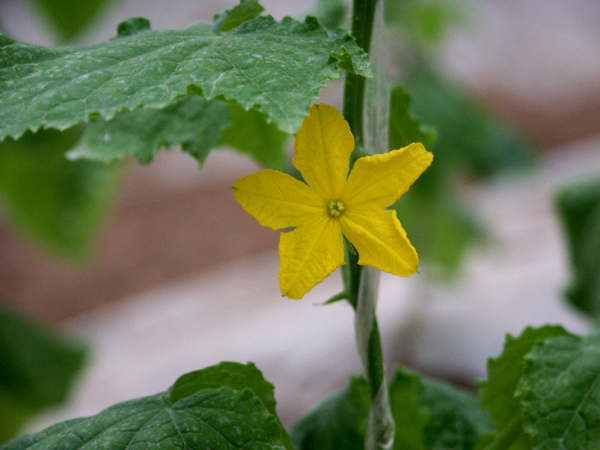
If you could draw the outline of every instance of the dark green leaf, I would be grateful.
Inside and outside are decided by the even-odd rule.
[[[433,127],[421,124],[420,120],[413,117],[410,110],[411,97],[402,87],[398,85],[391,91],[390,114],[390,126],[389,145],[391,149],[398,149],[415,142],[421,142],[426,148],[430,149],[433,145],[437,136],[437,132]]]
[[[532,162],[532,150],[514,128],[507,126],[488,112],[475,100],[469,94],[448,82],[434,76],[421,76],[405,85],[412,98],[412,109],[421,120],[436,127],[439,133],[435,145],[431,148],[435,155],[437,165],[442,166],[448,175],[454,171],[464,172],[482,177],[505,171],[530,167]]]
[[[34,0],[40,9],[50,21],[53,27],[64,40],[69,40],[75,37],[84,30],[86,26],[90,24],[106,7],[115,0]]]
[[[344,26],[345,19],[347,18],[348,6],[344,0],[319,0],[311,15],[318,17],[320,23],[329,30],[333,30],[340,26]]]
[[[245,22],[253,19],[261,14],[265,9],[259,4],[258,0],[241,0],[241,2],[233,8],[222,13],[215,15],[214,20],[214,28],[215,32],[226,32],[235,28]]]
[[[524,357],[536,343],[549,337],[569,335],[561,326],[545,326],[538,328],[527,327],[518,338],[507,334],[503,352],[498,358],[490,358],[487,365],[488,379],[479,383],[479,389],[482,406],[490,411],[492,419],[497,428],[501,429],[507,426],[515,416],[521,414],[521,404],[514,394],[524,369]]]
[[[57,405],[65,401],[74,378],[83,365],[85,353],[83,349],[38,325],[0,307],[0,443],[5,442],[16,434],[21,426],[35,414],[48,407]]]
[[[243,364],[232,362],[223,362],[218,365],[186,374],[179,378],[171,389],[169,400],[172,404],[205,389],[212,389],[224,386],[236,390],[251,389],[271,415],[277,418],[276,403],[274,395],[274,386],[265,380],[261,372],[253,363]],[[293,450],[290,438],[286,431],[278,420],[280,428],[282,442],[286,449]]]
[[[226,146],[252,156],[256,161],[269,168],[283,171],[286,165],[285,150],[285,145],[289,137],[287,133],[280,131],[272,124],[267,123],[263,114],[255,109],[247,111],[237,105],[230,105],[231,125],[223,130],[219,141],[220,145]]]
[[[118,177],[118,167],[99,164],[87,161],[72,162],[67,160],[64,154],[81,135],[80,129],[71,129],[62,133],[55,130],[46,130],[27,134],[17,141],[7,139],[0,143],[0,196],[2,207],[8,214],[9,219],[17,228],[56,251],[72,257],[84,255],[90,250],[91,245],[111,203]]]
[[[469,450],[474,449],[480,438],[494,429],[488,413],[479,406],[477,398],[469,392],[456,388],[448,384],[428,379],[423,379],[423,392],[421,402],[423,408],[428,410],[430,419],[424,431],[426,448],[433,450]]]
[[[426,450],[424,432],[426,424],[430,421],[430,417],[427,409],[424,409],[421,403],[421,396],[423,392],[423,387],[420,375],[398,367],[389,386],[389,393],[393,416],[396,426],[394,445],[395,450]]]
[[[16,138],[26,131],[43,127],[63,130],[97,115],[106,120],[112,119],[118,112],[142,107],[162,109],[183,95],[203,93],[206,99],[222,98],[236,102],[246,109],[257,108],[282,131],[294,133],[298,130],[311,104],[328,79],[341,77],[341,67],[369,77],[371,73],[367,57],[348,33],[341,30],[330,36],[312,17],[301,23],[288,17],[279,22],[268,16],[261,16],[243,24],[223,35],[214,35],[211,24],[199,24],[184,30],[149,30],[88,47],[64,47],[53,49],[21,43],[0,34],[0,104],[0,139],[10,136]]]
[[[222,450],[242,449],[247,450],[284,450],[279,438],[280,432],[277,422],[250,389],[239,391],[224,387],[213,389],[205,389],[174,403],[170,402],[166,393],[125,402],[111,407],[92,417],[71,420],[51,427],[39,433],[23,437],[6,446],[3,450],[40,450],[45,449],[78,450],[83,448],[106,449],[140,449],[156,448],[201,450],[205,449]]]
[[[517,392],[521,396],[524,412],[524,427],[531,436],[535,448],[568,450],[599,449],[600,436],[600,335],[593,335],[582,338],[571,336],[562,336],[551,338],[536,344],[526,358],[526,367]]]
[[[180,99],[159,110],[145,108],[119,113],[108,122],[98,118],[93,119],[75,148],[68,152],[67,156],[72,159],[83,158],[106,162],[132,155],[141,163],[149,163],[163,146],[168,148],[181,144],[183,150],[189,153],[202,164],[211,149],[217,145],[221,132],[230,122],[229,106],[222,101],[208,101],[199,96],[189,96]]]
[[[141,17],[127,19],[120,23],[117,28],[117,37],[125,37],[130,36],[142,31],[146,31],[151,29],[150,23],[148,19]]]
[[[245,388],[252,389],[256,395],[271,414],[276,415],[274,392],[274,386],[263,378],[262,372],[256,368],[252,362],[245,365],[233,362],[223,362],[217,365],[183,375],[177,380],[171,390],[169,398],[172,404],[199,391],[206,389],[210,389],[225,386],[235,390],[241,390]]]
[[[295,424],[291,434],[295,450],[364,450],[364,442],[369,410],[369,396],[367,384],[362,377],[353,377],[350,381],[350,385],[342,391],[326,400],[315,409]]]
[[[571,265],[573,269],[573,278],[566,294],[567,299],[576,307],[596,320],[600,320],[600,179],[596,179],[572,185],[561,190],[557,197],[557,203],[564,225],[570,250]]]
[[[521,419],[523,410],[521,402],[516,394],[517,388],[525,367],[524,358],[536,343],[551,337],[569,335],[561,326],[545,326],[540,328],[526,328],[520,336],[516,338],[507,334],[503,352],[497,359],[488,359],[488,380],[480,382],[479,387],[481,405],[491,413],[491,418],[498,431],[494,438],[502,439],[506,436],[510,436],[511,450],[531,450],[531,443],[529,437],[523,432]]]

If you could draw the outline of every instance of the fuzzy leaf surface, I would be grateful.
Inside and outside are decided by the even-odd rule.
[[[206,99],[222,98],[236,102],[247,110],[255,106],[264,113],[268,122],[273,123],[282,131],[294,133],[298,130],[311,104],[328,79],[340,78],[342,69],[370,77],[371,72],[367,57],[347,32],[342,31],[329,35],[313,17],[301,22],[288,17],[277,23],[271,16],[262,16],[244,23],[224,35],[214,35],[211,24],[202,23],[183,30],[147,30],[87,47],[66,47],[51,49],[19,42],[0,34],[0,140],[10,136],[17,139],[26,131],[43,127],[63,130],[97,115],[106,120],[113,118],[118,112],[143,107],[159,109],[190,93],[202,93]]]
[[[535,448],[568,450],[583,449],[589,450],[597,449],[600,440],[600,346],[600,334],[580,338],[573,336],[559,336],[536,344],[526,358],[526,367],[518,391],[522,399],[524,411],[524,427],[531,437]]]

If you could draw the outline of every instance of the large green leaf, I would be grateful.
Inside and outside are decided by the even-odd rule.
[[[54,250],[72,257],[84,255],[88,251],[112,201],[119,172],[118,167],[83,161],[73,162],[66,159],[64,154],[80,136],[82,130],[74,128],[62,133],[55,130],[39,131],[35,134],[28,132],[19,140],[7,139],[0,143],[0,207],[8,214],[8,218],[17,228]]]
[[[515,441],[511,449],[527,449],[532,448],[527,435],[523,434],[520,423],[523,409],[520,399],[515,395],[525,367],[524,359],[535,344],[547,338],[569,335],[561,326],[545,326],[538,328],[527,327],[518,338],[507,334],[503,353],[497,358],[488,360],[488,379],[479,383],[479,390],[482,407],[486,408],[491,414],[492,421],[500,433],[513,426],[519,430],[515,435]]]
[[[363,450],[369,411],[369,394],[367,385],[363,377],[352,377],[349,386],[345,389],[321,403],[318,407],[295,424],[291,432],[292,441],[296,450]]]
[[[252,363],[244,365],[233,362],[223,362],[215,366],[186,374],[179,378],[171,389],[169,400],[174,403],[201,390],[225,386],[235,390],[251,389],[260,400],[270,414],[277,418],[276,407],[276,403],[274,395],[274,386],[263,378],[262,372]],[[285,429],[277,419],[280,426],[282,442],[286,449],[293,450],[291,440]]]
[[[473,450],[481,437],[491,431],[493,427],[488,413],[479,406],[477,398],[469,392],[455,387],[449,384],[425,378],[423,382],[423,391],[421,401],[422,407],[428,411],[430,419],[424,431],[426,448],[432,450]]]
[[[487,413],[480,408],[475,397],[448,384],[421,378],[418,374],[398,368],[390,384],[389,390],[393,416],[396,424],[394,449],[433,450],[451,449],[472,450],[478,439],[492,427]],[[297,423],[292,431],[292,439],[296,450],[363,449],[369,410],[369,398],[368,387],[362,377],[353,377],[349,387],[324,402]]]
[[[173,396],[172,390],[155,395],[117,404],[91,417],[71,420],[51,427],[39,433],[23,437],[4,447],[3,450],[48,450],[58,448],[65,450],[88,448],[121,449],[171,448],[226,450],[240,449],[249,450],[283,450],[280,423],[267,409],[251,388],[234,389],[215,383],[200,383],[186,396]]]
[[[222,98],[236,102],[246,109],[256,107],[264,113],[268,122],[274,122],[281,131],[293,133],[298,130],[312,102],[328,79],[339,78],[343,69],[367,76],[371,75],[367,57],[347,32],[342,31],[329,35],[311,16],[303,23],[288,17],[277,23],[271,16],[262,16],[244,23],[226,34],[214,35],[211,24],[199,24],[184,30],[146,30],[88,47],[65,47],[52,49],[26,44],[0,34],[0,105],[0,139],[10,136],[17,138],[27,130],[49,127],[63,130],[97,115],[108,121],[121,111],[144,107],[159,109],[190,93],[202,93],[206,99]]]
[[[200,96],[189,96],[177,100],[160,110],[146,108],[118,113],[113,119],[107,121],[97,118],[91,120],[90,126],[86,128],[81,139],[74,148],[66,154],[71,159],[83,158],[106,162],[132,155],[141,163],[149,163],[163,146],[169,148],[180,144],[183,150],[189,153],[202,163],[212,148],[217,145],[221,132],[230,122],[229,105],[220,101],[208,101]]]
[[[70,159],[88,159],[106,162],[132,155],[141,163],[149,163],[163,146],[169,148],[178,145],[202,164],[212,149],[218,146],[229,147],[252,157],[258,162],[269,168],[281,170],[285,167],[285,143],[290,135],[280,131],[273,125],[267,123],[262,113],[255,109],[247,111],[239,106],[216,100],[207,101],[202,96],[188,96],[180,99],[160,110],[146,108],[118,113],[112,120],[92,119],[76,146],[66,154]]]
[[[535,448],[564,450],[599,449],[600,438],[600,334],[581,338],[572,336],[562,336],[548,339],[535,345],[526,358],[526,367],[517,392],[521,397],[524,410],[524,427],[531,436]]]
[[[16,434],[21,426],[34,415],[46,408],[57,405],[65,401],[74,378],[83,365],[85,353],[82,347],[69,342],[50,331],[14,313],[8,311],[0,307],[0,443],[5,442]]]
[[[580,310],[591,316],[596,320],[600,320],[600,179],[595,179],[567,186],[560,191],[557,197],[557,205],[563,221],[569,247],[573,278],[566,294],[567,299]]]

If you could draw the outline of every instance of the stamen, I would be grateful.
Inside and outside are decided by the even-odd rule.
[[[335,201],[329,201],[328,206],[328,211],[331,216],[335,218],[339,217],[343,212],[346,208],[344,203],[341,201],[337,200]]]

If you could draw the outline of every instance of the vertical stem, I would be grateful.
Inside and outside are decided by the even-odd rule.
[[[357,348],[364,367],[365,375],[369,388],[371,406],[365,444],[365,450],[390,449],[393,445],[395,427],[391,413],[385,376],[383,354],[378,325],[375,313],[379,282],[379,272],[375,268],[358,266],[358,258],[346,245],[346,264],[343,271],[345,290],[356,312],[355,321]],[[348,73],[345,80],[343,113],[354,135],[357,148],[363,150],[365,146],[365,135],[363,117],[365,106],[365,78]],[[375,15],[378,0],[353,0],[352,32],[359,46],[369,53],[371,45]]]

